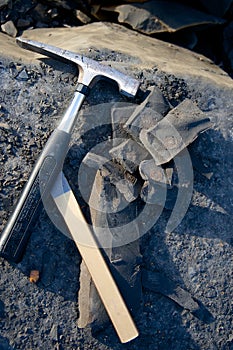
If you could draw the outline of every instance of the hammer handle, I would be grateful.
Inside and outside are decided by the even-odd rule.
[[[31,233],[31,229],[37,218],[42,204],[42,199],[46,199],[46,197],[50,192],[50,190],[58,174],[62,169],[64,159],[68,150],[71,135],[59,129],[55,129],[46,143],[45,147],[36,163],[28,181],[23,190],[22,194],[17,203],[0,238],[0,255],[11,261],[18,262],[20,261],[28,240]]]

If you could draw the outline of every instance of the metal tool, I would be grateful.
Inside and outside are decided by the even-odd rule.
[[[8,259],[12,261],[18,262],[21,258],[30,235],[30,229],[37,217],[38,209],[41,204],[41,197],[47,195],[62,168],[65,156],[68,150],[72,130],[76,121],[77,116],[82,104],[90,89],[99,79],[105,78],[113,80],[117,82],[121,93],[129,97],[134,97],[139,87],[138,81],[108,66],[106,66],[84,56],[52,46],[38,42],[21,38],[17,38],[17,43],[23,48],[27,49],[61,60],[75,63],[79,69],[78,83],[74,96],[57,129],[55,129],[46,144],[37,162],[17,204],[0,238],[0,254]]]
[[[87,223],[72,191],[63,173],[60,173],[57,178],[51,191],[51,194],[57,207],[62,215],[72,237],[89,271],[97,290],[109,316],[122,343],[128,342],[137,337],[138,333],[137,329],[118,288],[101,253],[90,227]]]

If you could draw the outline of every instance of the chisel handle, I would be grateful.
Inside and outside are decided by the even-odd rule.
[[[31,229],[35,222],[42,204],[42,198],[46,198],[58,174],[62,169],[63,163],[68,150],[71,134],[56,128],[49,138],[35,166],[11,215],[6,226],[3,231],[0,238],[0,255],[11,261],[18,262],[21,260],[24,251],[31,233]]]

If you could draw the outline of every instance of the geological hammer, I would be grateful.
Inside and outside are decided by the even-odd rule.
[[[54,58],[59,60],[71,62],[77,65],[79,70],[78,81],[77,87],[74,96],[59,125],[53,132],[49,138],[33,170],[18,202],[4,229],[0,239],[0,255],[12,261],[16,262],[20,261],[30,235],[30,229],[33,225],[37,217],[42,198],[49,194],[52,187],[58,175],[61,171],[65,157],[68,151],[71,134],[77,118],[80,109],[85,98],[89,93],[94,84],[100,79],[105,78],[113,80],[118,84],[120,92],[127,97],[135,97],[140,85],[138,81],[108,66],[99,63],[82,55],[49,45],[34,41],[21,38],[16,39],[20,47]]]

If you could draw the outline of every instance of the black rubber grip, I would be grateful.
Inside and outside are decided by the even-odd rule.
[[[25,249],[33,227],[40,211],[42,206],[42,195],[45,200],[47,195],[48,195],[58,174],[62,169],[63,163],[69,146],[70,138],[70,134],[56,129],[50,137],[42,153],[39,158],[16,206],[0,238],[0,255],[11,261],[18,262],[21,260],[23,253]]]

